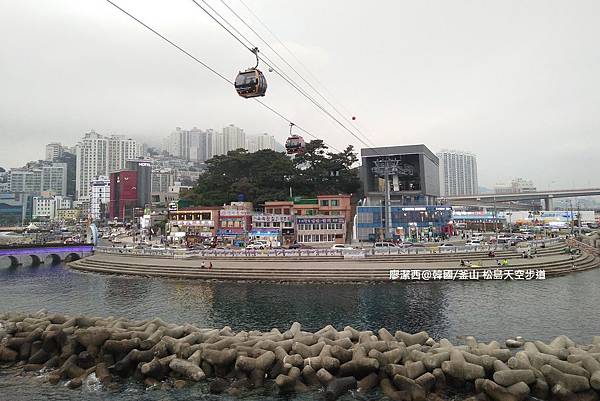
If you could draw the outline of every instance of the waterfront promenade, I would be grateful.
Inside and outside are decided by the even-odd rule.
[[[563,241],[543,248],[537,248],[535,258],[524,259],[521,252],[514,249],[497,251],[495,257],[489,257],[487,252],[465,252],[389,255],[371,255],[360,258],[345,258],[343,254],[326,256],[276,256],[248,255],[228,256],[218,255],[190,256],[186,258],[168,258],[131,253],[123,254],[116,252],[98,252],[93,256],[70,263],[70,267],[80,271],[109,274],[119,274],[207,280],[306,282],[365,282],[388,281],[394,277],[393,272],[398,270],[445,271],[451,270],[455,272],[467,271],[474,272],[483,279],[486,271],[499,268],[498,261],[507,261],[502,270],[521,271],[544,270],[544,276],[555,276],[594,268],[600,266],[600,259],[592,253],[582,252],[575,255],[564,253],[566,245]],[[462,266],[460,261],[468,261],[469,266]],[[209,263],[213,268],[208,269]]]

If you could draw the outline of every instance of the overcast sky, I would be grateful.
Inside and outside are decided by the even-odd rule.
[[[540,189],[600,185],[598,174],[600,113],[600,23],[600,1],[561,1],[539,0],[457,1],[243,0],[318,78],[319,84],[252,18],[239,0],[224,0],[252,25],[348,118],[354,115],[363,133],[378,146],[423,143],[435,152],[445,147],[469,151],[477,154],[480,184],[486,186],[515,177],[531,178]],[[219,129],[231,123],[244,128],[249,135],[267,132],[284,142],[288,130],[287,123],[255,102],[237,97],[233,88],[151,34],[103,0],[0,0],[0,166],[13,167],[43,156],[43,145],[53,140],[73,145],[90,128],[102,134],[119,133],[158,143],[177,126]],[[254,64],[253,56],[189,0],[114,0],[232,80],[238,71]],[[265,102],[335,147],[361,144],[302,97],[275,73],[266,73],[269,86]],[[220,0],[207,0],[259,46],[261,52],[281,66],[286,66],[226,11]]]

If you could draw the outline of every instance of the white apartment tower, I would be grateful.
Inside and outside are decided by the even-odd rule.
[[[93,220],[101,220],[108,214],[110,199],[110,181],[108,176],[100,176],[90,182],[90,218]]]
[[[276,142],[274,136],[264,133],[262,134],[257,136],[257,144],[258,150],[262,150],[267,149],[275,150],[276,145],[275,144]]]
[[[437,155],[440,165],[439,171],[440,177],[440,196],[455,196],[476,194],[479,192],[478,187],[477,169],[476,156],[471,153],[453,150],[441,150]]]
[[[64,152],[64,149],[61,143],[54,142],[46,145],[45,152],[45,160],[49,161],[53,161],[58,158],[62,157]]]
[[[110,137],[105,137],[93,131],[90,131],[84,135],[83,139],[76,145],[76,155],[77,159],[76,174],[76,196],[78,200],[89,200],[90,191],[90,187],[93,180],[100,176],[105,176],[110,173],[125,168],[125,162],[129,159],[133,159],[139,157],[139,149],[135,140],[121,136],[114,135]]]
[[[235,150],[241,148],[246,148],[246,138],[244,130],[232,124],[228,126],[223,128],[223,132],[225,152],[226,154],[228,151]]]

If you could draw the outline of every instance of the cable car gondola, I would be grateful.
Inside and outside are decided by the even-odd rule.
[[[258,47],[251,50],[256,56],[256,65],[254,68],[250,68],[244,71],[239,72],[234,83],[235,88],[239,96],[246,98],[252,98],[266,95],[267,85],[266,79],[263,74],[258,68],[259,60],[257,53],[258,53]]]
[[[305,142],[302,136],[296,134],[292,134],[292,127],[295,125],[292,123],[290,123],[290,135],[287,139],[285,145],[286,150],[287,154],[303,154],[305,151]]]

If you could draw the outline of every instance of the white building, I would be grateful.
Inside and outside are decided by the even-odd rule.
[[[55,196],[48,197],[34,196],[32,203],[32,218],[35,219],[44,218],[50,220],[54,220],[57,216],[58,210],[69,209],[73,208],[73,203],[71,197]]]
[[[260,135],[254,136],[248,136],[247,138],[246,149],[251,153],[261,150],[268,149],[276,151],[276,142],[274,136],[265,133]]]
[[[102,219],[107,215],[108,215],[110,199],[110,181],[108,176],[100,176],[96,179],[91,181],[90,186],[90,196],[89,200],[90,204],[90,217],[93,221]]]
[[[536,192],[537,190],[536,186],[534,185],[533,181],[520,178],[515,178],[509,183],[497,183],[494,187],[494,193],[523,193]]]
[[[42,167],[41,182],[41,186],[40,190],[50,192],[56,195],[63,196],[67,195],[67,163],[53,163]]]
[[[45,152],[45,160],[49,161],[53,161],[58,158],[62,157],[63,153],[64,153],[64,149],[61,143],[54,142],[46,145]]]
[[[223,133],[225,145],[226,153],[229,151],[234,150],[241,148],[245,149],[246,145],[246,136],[244,130],[232,124],[228,126],[223,128]]]
[[[85,134],[83,139],[76,146],[77,163],[76,170],[76,195],[78,200],[88,199],[90,195],[91,182],[100,176],[104,176],[112,172],[125,168],[125,164],[128,159],[134,159],[139,156],[140,150],[135,140],[121,136],[117,136],[105,137],[93,131]]]
[[[452,196],[477,194],[479,192],[478,187],[477,167],[476,156],[471,153],[453,150],[442,150],[436,154],[439,159],[440,191],[441,196]]]
[[[213,142],[214,132],[211,130],[204,131],[196,127],[189,130],[184,130],[177,126],[176,128],[163,143],[163,150],[169,154],[181,159],[197,162],[204,162],[212,157],[213,153]]]
[[[10,192],[17,193],[29,193],[36,194],[40,192],[41,188],[42,170],[40,169],[17,168],[15,169],[11,169],[8,177]]]
[[[168,192],[170,186],[173,186],[175,183],[175,179],[176,175],[174,170],[169,168],[165,168],[163,169],[153,169],[151,179],[151,192],[154,193]]]

